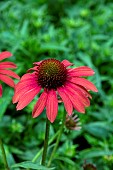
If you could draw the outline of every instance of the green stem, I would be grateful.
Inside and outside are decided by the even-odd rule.
[[[48,146],[49,134],[50,126],[50,122],[47,118],[46,120],[46,130],[45,134],[44,147],[42,157],[41,165],[45,165],[46,161],[47,150]]]
[[[43,147],[35,156],[32,160],[33,163],[36,162],[36,161],[41,154],[43,150]],[[58,130],[56,134],[55,132],[55,135],[49,140],[48,145],[50,145],[55,139],[59,133],[59,132]]]
[[[60,128],[59,134],[57,138],[56,143],[54,147],[49,160],[47,166],[49,167],[50,166],[54,156],[58,147],[60,140],[63,130],[65,119],[65,115],[66,117],[65,110],[63,116],[62,124]]]
[[[1,138],[0,141],[0,145],[3,157],[4,165],[6,170],[10,170],[9,169],[7,161],[5,152],[3,144]]]

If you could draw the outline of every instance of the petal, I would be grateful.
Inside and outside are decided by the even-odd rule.
[[[21,82],[23,80],[28,80],[32,79],[37,78],[37,75],[34,73],[28,73],[24,74],[21,78]]]
[[[35,62],[32,64],[36,65],[39,65],[42,61],[38,61],[40,62]]]
[[[14,78],[19,79],[21,78],[16,74],[16,73],[11,70],[8,70],[0,69],[0,74],[5,74]]]
[[[37,69],[38,71],[37,66],[34,67],[27,70],[28,73],[32,71],[37,71]]]
[[[1,62],[0,65],[0,69],[11,68],[17,68],[17,66],[12,62]]]
[[[19,101],[16,108],[18,109],[16,110],[20,110],[27,106],[39,92],[40,90],[40,88],[36,88],[32,89],[25,93],[24,95],[20,96]]]
[[[68,82],[67,80],[67,83],[70,83],[75,86],[75,88],[79,89],[85,96],[90,98],[91,100],[92,98],[92,97],[88,91],[87,90],[87,89],[80,85],[72,83],[73,82]]]
[[[34,107],[34,109],[32,113],[33,118],[34,118],[40,115],[44,109],[46,105],[47,97],[47,93],[45,90],[41,95],[36,104]]]
[[[21,88],[17,89],[15,85],[15,92],[13,98],[13,103],[16,103],[20,100],[18,99],[24,95],[24,94],[33,89],[37,89],[35,88],[39,89],[40,92],[41,88],[42,87],[37,86],[33,84],[34,85],[30,85],[24,86],[24,84]],[[38,93],[37,92],[37,94],[38,94]]]
[[[46,112],[47,116],[51,123],[53,123],[57,115],[58,111],[58,102],[56,92],[54,90],[50,90],[49,92],[48,90],[48,96],[46,106]]]
[[[9,52],[7,51],[3,51],[5,52],[0,53],[0,61],[6,58],[8,58],[12,56],[13,55]]]
[[[64,67],[67,67],[75,64],[71,63],[67,60],[64,60],[60,63],[62,63],[66,66]]]
[[[38,83],[34,81],[23,81],[21,82],[22,81],[18,82],[15,86],[15,92],[21,91],[22,90],[30,86],[32,87],[36,87],[40,85],[36,84]]]
[[[65,93],[67,94],[71,101],[73,105],[73,106],[78,112],[85,113],[85,108],[81,101],[79,100],[78,96],[74,94],[70,91],[68,91],[70,90],[65,87]]]
[[[70,82],[80,85],[84,87],[88,90],[91,90],[95,92],[99,92],[98,91],[96,87],[93,83],[89,81],[84,78],[74,77],[73,77],[69,79]]]
[[[69,68],[68,73],[70,77],[75,76],[91,76],[95,74],[95,72],[90,68],[86,66],[81,66],[81,67],[70,69]]]
[[[15,85],[13,80],[9,77],[5,75],[0,74],[0,80],[1,80],[8,85],[12,87],[16,86]]]
[[[58,92],[64,103],[65,108],[69,116],[70,115],[71,115],[73,110],[73,106],[72,103],[69,98],[66,94],[63,88],[64,87],[60,87],[59,89],[58,87]]]
[[[0,83],[0,97],[2,97],[2,85]]]
[[[37,81],[38,77],[35,76],[37,75],[27,73],[26,75],[25,73],[24,77],[23,75],[20,81],[18,81],[20,82],[16,84],[15,88],[16,92],[23,88],[25,88],[26,85],[26,87],[30,85],[32,85],[30,86],[34,85],[38,86],[38,82]]]
[[[83,92],[73,84],[72,83],[68,83],[68,84],[64,86],[70,90],[68,91],[70,91],[74,94],[72,95],[77,95],[78,99],[82,102],[81,103],[85,104],[83,105],[87,107],[90,106],[90,101],[89,100]]]

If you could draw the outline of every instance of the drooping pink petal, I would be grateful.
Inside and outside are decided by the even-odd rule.
[[[12,62],[1,62],[0,65],[0,69],[13,68],[17,68],[17,66]]]
[[[46,112],[47,116],[51,123],[53,123],[57,115],[58,111],[58,102],[56,92],[54,90],[50,90],[49,92],[48,90],[48,96],[46,106]]]
[[[9,77],[5,75],[0,74],[0,80],[1,80],[8,85],[12,87],[16,86],[15,85],[13,80]]]
[[[83,92],[85,96],[90,98],[91,100],[92,98],[92,97],[88,91],[87,90],[87,89],[80,85],[72,83],[73,82],[68,82],[67,80],[67,83],[70,83],[75,86],[75,87],[81,91],[82,91],[82,94]]]
[[[2,97],[2,85],[0,83],[0,97]]]
[[[19,101],[17,105],[17,110],[20,110],[27,106],[39,92],[40,90],[40,88],[36,88],[32,89],[28,91],[24,94],[21,96],[20,95]]]
[[[96,87],[93,83],[89,81],[84,78],[74,77],[73,77],[69,79],[70,82],[80,85],[84,87],[88,90],[91,90],[95,92],[99,92],[98,91]]]
[[[42,61],[38,61],[40,62],[35,62],[32,64],[36,65],[39,65]]]
[[[70,115],[71,115],[73,110],[73,106],[72,103],[69,98],[66,94],[63,88],[64,87],[60,87],[59,89],[58,87],[58,92],[60,96],[61,97],[64,104],[66,110],[69,116]]]
[[[10,70],[8,70],[0,69],[0,74],[4,74],[12,77],[18,79],[20,79],[20,77],[14,72]]]
[[[37,78],[37,75],[34,73],[28,73],[24,74],[21,78],[21,82],[23,80],[28,80],[32,79]]]
[[[64,60],[60,63],[63,63],[65,66],[66,67],[73,65],[75,65],[67,60]]]
[[[39,89],[39,92],[41,89],[42,88],[34,84],[33,85],[29,85],[25,86],[24,85],[19,89],[18,90],[15,86],[15,92],[13,97],[13,101],[12,99],[13,103],[17,103],[19,101],[20,97],[22,97],[24,94],[33,89],[37,89],[35,88]],[[38,93],[37,92],[37,94],[38,94]]]
[[[75,76],[75,77],[78,76],[91,76],[95,74],[95,72],[90,68],[86,66],[81,66],[81,67],[70,69],[69,68],[68,73],[70,77]]]
[[[19,92],[26,89],[28,87],[32,87],[30,88],[34,87],[37,87],[38,86],[37,82],[33,81],[29,81],[21,82],[22,81],[18,82],[15,86],[15,93]]]
[[[32,114],[33,118],[34,118],[40,115],[44,109],[46,105],[47,98],[47,94],[48,95],[46,91],[44,91],[41,95],[34,107]]]
[[[78,112],[85,113],[85,108],[83,104],[80,100],[77,95],[74,94],[70,91],[68,91],[70,90],[65,87],[65,89],[64,89],[66,94],[67,94],[71,101],[73,105],[73,106]]]
[[[72,83],[68,83],[64,86],[68,89],[70,90],[68,91],[72,91],[70,92],[74,94],[72,95],[77,95],[78,98],[84,105],[86,107],[90,106],[90,101],[89,100],[83,92],[73,84]]]
[[[13,55],[9,52],[7,51],[3,51],[5,52],[0,53],[0,61],[6,58],[8,58],[12,56]]]
[[[37,66],[34,67],[29,69],[28,68],[27,73],[28,73],[32,71],[37,71]]]
[[[92,99],[92,97],[88,91],[86,90],[87,89],[82,86],[77,84],[72,83],[74,84],[73,85],[81,91],[82,91],[82,94],[83,92],[85,96],[91,99]]]
[[[18,82],[15,87],[16,91],[16,92],[25,87],[26,85],[26,87],[30,85],[33,86],[31,85],[36,85],[37,86],[38,85],[37,80],[38,79],[35,74],[32,74],[28,73],[23,76],[22,77],[20,81],[19,80],[19,84]]]

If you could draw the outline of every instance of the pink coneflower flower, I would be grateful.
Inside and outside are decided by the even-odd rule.
[[[81,123],[78,121],[80,120],[77,115],[72,114],[72,115],[69,116],[68,114],[66,115],[65,124],[66,128],[70,130],[80,130],[81,129],[81,125],[80,127]]]
[[[13,80],[8,76],[10,76],[14,78],[19,79],[19,76],[17,74],[10,70],[8,70],[6,69],[12,68],[16,68],[17,66],[12,62],[0,62],[0,80],[7,84],[8,85],[14,88],[14,84],[15,85]],[[0,54],[0,61],[6,59],[4,58],[8,58],[12,56],[12,54],[10,52],[6,51],[1,53]],[[2,86],[0,83],[0,98],[2,95]]]
[[[28,73],[22,76],[21,80],[20,81],[15,87],[15,93],[13,99],[13,103],[17,103],[18,102],[17,106],[17,110],[21,110],[31,102],[35,96],[39,93],[42,88],[44,90],[43,91],[34,107],[32,114],[33,118],[34,118],[40,115],[46,106],[46,110],[47,118],[51,121],[49,122],[54,122],[55,119],[57,115],[58,109],[58,97],[59,95],[63,102],[68,115],[71,115],[73,111],[73,108],[77,110],[78,112],[85,113],[85,107],[89,106],[90,104],[89,98],[91,98],[91,96],[89,93],[90,90],[96,92],[98,91],[96,87],[89,81],[84,78],[81,78],[81,76],[90,76],[94,74],[94,72],[91,68],[84,66],[83,66],[76,68],[68,68],[68,66],[74,65],[67,60],[63,60],[61,63],[59,60],[53,59],[48,59],[46,60],[42,60],[44,61],[34,63],[34,67],[30,69],[29,70],[29,71],[33,70],[33,73]]]

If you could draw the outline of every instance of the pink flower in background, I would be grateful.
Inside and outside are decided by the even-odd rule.
[[[2,81],[8,85],[14,88],[14,84],[15,85],[13,80],[8,76],[10,76],[14,78],[19,79],[19,76],[17,74],[10,70],[8,70],[6,69],[12,68],[16,68],[16,65],[12,62],[0,62],[0,81]],[[1,53],[0,54],[0,61],[6,59],[4,58],[8,58],[12,56],[12,54],[10,52],[6,51]],[[2,86],[0,83],[0,98],[2,95]]]
[[[73,109],[73,108],[77,110],[78,112],[85,113],[85,107],[86,107],[90,106],[90,102],[89,98],[91,98],[91,96],[89,92],[90,90],[96,92],[98,91],[94,84],[84,78],[81,77],[84,76],[91,76],[95,73],[94,72],[91,68],[84,66],[83,66],[76,68],[68,68],[68,66],[74,65],[67,60],[63,60],[61,63],[59,60],[53,59],[48,59],[46,60],[42,60],[44,61],[34,63],[34,67],[28,70],[30,71],[34,71],[31,73],[27,73],[23,75],[20,81],[15,87],[15,93],[13,97],[13,103],[17,103],[18,102],[17,106],[17,110],[21,110],[22,109],[30,103],[33,99],[41,90],[42,89],[43,91],[34,107],[32,114],[33,118],[34,118],[40,115],[46,106],[46,110],[47,118],[51,121],[49,122],[54,122],[58,112],[58,97],[60,96],[67,112],[69,116],[72,115]]]

